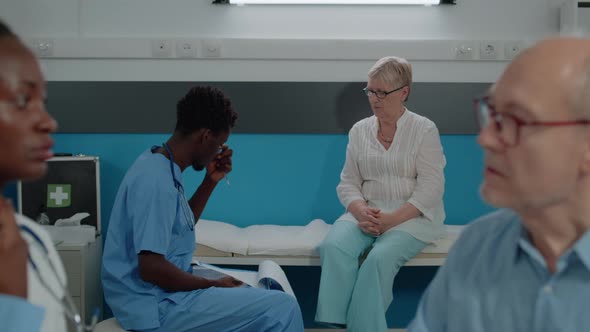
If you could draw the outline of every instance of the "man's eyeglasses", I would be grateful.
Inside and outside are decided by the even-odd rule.
[[[582,125],[590,125],[590,120],[583,119],[570,121],[536,121],[528,122],[517,117],[511,114],[505,114],[497,112],[489,103],[489,96],[485,96],[474,99],[476,113],[476,117],[480,130],[487,127],[491,123],[493,124],[493,128],[500,137],[503,143],[507,146],[512,147],[518,145],[520,134],[520,128],[526,126],[551,127]]]
[[[406,86],[407,85],[404,85],[400,87],[390,91],[382,91],[378,90],[378,91],[371,90],[365,87],[363,90],[363,91],[367,97],[370,97],[371,95],[375,95],[376,97],[380,99],[384,99],[388,95],[399,90],[400,90]]]

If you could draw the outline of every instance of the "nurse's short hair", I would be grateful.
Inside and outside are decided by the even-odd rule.
[[[177,102],[177,120],[175,130],[183,135],[188,135],[202,128],[206,128],[217,134],[228,131],[234,127],[237,118],[237,114],[233,109],[230,99],[225,96],[221,90],[210,86],[197,86],[190,89],[186,95]]]
[[[393,90],[407,85],[409,90],[406,100],[408,99],[412,83],[412,66],[406,59],[394,56],[387,56],[378,60],[368,72],[368,78],[377,79],[392,86]]]

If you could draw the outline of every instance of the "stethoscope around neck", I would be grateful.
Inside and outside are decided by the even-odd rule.
[[[174,185],[179,194],[180,203],[183,214],[185,218],[185,221],[191,231],[194,230],[195,221],[194,216],[186,198],[182,184],[176,177],[174,169],[174,158],[171,149],[167,143],[163,143],[163,146],[169,156],[169,160],[170,170],[172,177]]]
[[[83,322],[80,314],[66,285],[62,280],[53,262],[49,256],[49,251],[41,239],[29,226],[19,225],[22,233],[30,237],[37,251],[39,251],[47,264],[60,289],[64,292],[63,300],[59,295],[49,284],[46,279],[48,273],[42,274],[36,262],[32,257],[31,252],[32,246],[29,246],[29,253],[28,260],[34,272],[42,286],[61,307],[65,315],[65,317],[74,323],[77,332],[92,331],[97,323],[100,312],[100,308],[95,308],[93,312],[90,324],[88,325]]]

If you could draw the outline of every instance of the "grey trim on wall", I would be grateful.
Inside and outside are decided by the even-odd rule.
[[[345,83],[341,82],[50,82],[48,86],[49,99],[47,108],[59,123],[59,133],[169,133],[174,129],[176,113],[176,103],[192,86],[208,84],[220,88],[230,98],[239,116],[234,133],[287,133],[320,134],[346,133],[355,122],[372,114],[366,97],[362,91],[366,82]],[[441,134],[475,134],[477,130],[473,109],[473,98],[484,93],[490,85],[486,83],[414,83],[407,106],[412,111],[430,118],[436,123]]]

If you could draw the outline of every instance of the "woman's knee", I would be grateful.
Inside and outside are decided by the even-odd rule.
[[[402,257],[394,253],[378,250],[378,248],[372,248],[372,249],[367,256],[363,262],[362,265],[368,268],[374,268],[379,270],[390,269],[393,271],[397,271],[404,265],[406,260]]]
[[[340,244],[341,240],[336,237],[332,236],[327,236],[320,244],[318,248],[318,250],[321,256],[324,256],[332,254],[336,252],[340,251],[341,247]]]
[[[359,250],[362,251],[362,244],[356,245],[357,242],[362,242],[357,239],[356,229],[357,227],[354,223],[346,221],[335,222],[328,234],[319,246],[319,251],[321,255],[328,254],[335,254],[341,252],[354,253]],[[359,247],[357,251],[357,247]]]

